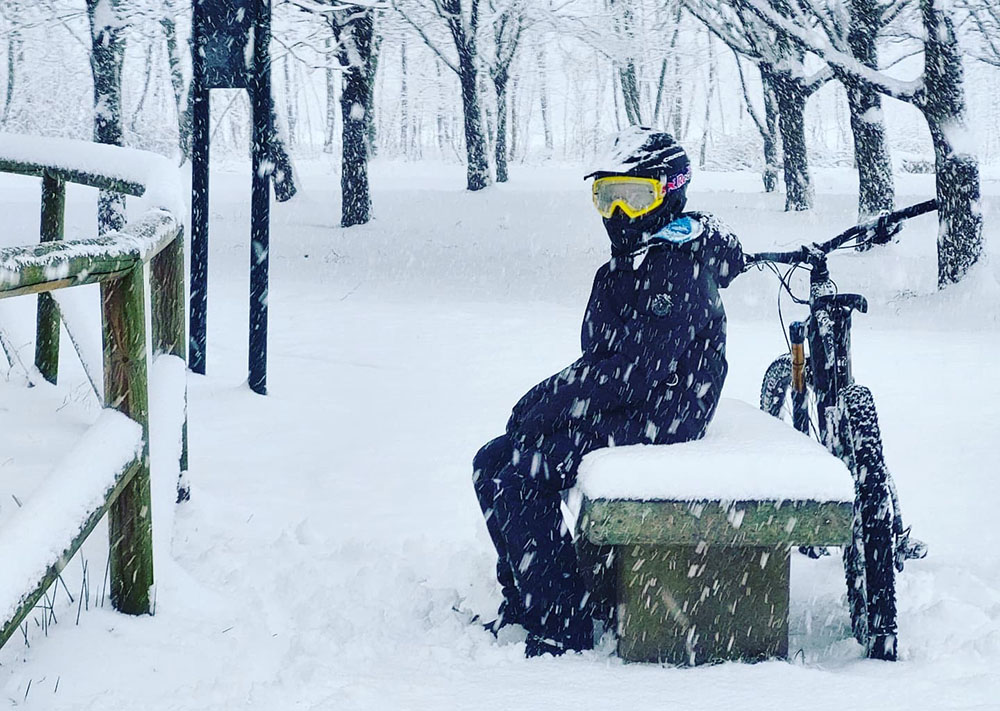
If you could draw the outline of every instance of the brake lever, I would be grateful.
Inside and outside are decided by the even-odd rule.
[[[899,234],[903,227],[903,220],[889,220],[890,214],[886,213],[868,223],[862,235],[859,236],[855,249],[862,252],[874,245],[884,245],[890,242]]]
[[[802,250],[804,259],[802,260],[810,263],[824,259],[826,256],[826,252],[816,243],[814,242],[809,245],[803,246]]]

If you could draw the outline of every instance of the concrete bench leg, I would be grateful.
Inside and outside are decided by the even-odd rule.
[[[591,543],[581,536],[576,540],[576,551],[580,570],[589,594],[588,602],[590,606],[595,620],[605,623],[605,629],[609,629],[616,613],[617,563],[620,547],[607,545],[599,546]]]
[[[788,546],[768,547],[743,547],[700,544],[696,546],[632,545],[618,547],[618,653],[622,660],[690,665],[729,660],[753,661],[787,656],[790,559]]]

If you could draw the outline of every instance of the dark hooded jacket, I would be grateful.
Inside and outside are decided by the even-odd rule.
[[[725,352],[726,318],[718,288],[726,287],[743,269],[743,252],[737,239],[719,220],[706,214],[687,212],[652,235],[638,231],[614,240],[615,256],[598,270],[582,326],[582,356],[566,368],[535,386],[515,405],[506,430],[520,453],[541,452],[547,466],[554,466],[564,475],[573,476],[582,456],[595,448],[638,443],[672,443],[700,438],[715,411],[727,371]]]

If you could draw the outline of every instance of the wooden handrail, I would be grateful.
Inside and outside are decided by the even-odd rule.
[[[0,298],[39,293],[36,363],[44,378],[54,383],[58,375],[59,308],[47,291],[99,282],[101,290],[104,368],[104,403],[138,423],[142,430],[142,451],[131,465],[119,472],[100,507],[90,513],[58,562],[44,561],[49,568],[33,590],[25,593],[14,617],[0,620],[0,646],[10,635],[64,564],[89,534],[97,520],[107,511],[112,604],[117,610],[135,615],[151,612],[150,588],[153,584],[145,298],[144,263],[150,263],[153,353],[183,357],[186,340],[183,227],[171,210],[154,207],[119,231],[94,239],[62,241],[66,181],[141,196],[149,185],[135,176],[144,172],[152,176],[167,162],[159,156],[94,144],[0,134],[0,171],[42,177],[41,245],[0,248]],[[187,470],[186,413],[182,433],[181,471]],[[103,163],[110,166],[106,172],[96,167]],[[137,162],[146,161],[148,165],[135,169]]]
[[[126,226],[124,230],[96,238],[80,240],[47,242],[32,246],[0,248],[0,298],[31,293],[45,292],[61,288],[105,281],[122,275],[137,265],[150,261],[177,237],[181,229],[174,216],[165,210],[156,209],[148,212],[139,220]]]
[[[64,183],[73,183],[120,193],[132,196],[142,196],[145,191],[145,185],[138,182],[103,175],[79,169],[52,167],[29,161],[8,160],[0,157],[0,172],[29,176],[53,178]]]
[[[169,159],[150,152],[78,140],[5,133],[0,132],[0,172],[48,178],[64,183],[73,183],[140,197],[153,184],[163,185],[163,175],[177,170]]]

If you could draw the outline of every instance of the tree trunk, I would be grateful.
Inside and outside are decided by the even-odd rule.
[[[286,54],[282,62],[285,94],[286,121],[287,129],[288,148],[293,150],[297,143],[297,115],[295,103],[295,94],[292,87],[292,71],[290,65],[290,54]]]
[[[613,71],[611,79],[611,86],[614,111],[615,127],[617,132],[621,132],[622,128],[620,114],[619,93],[617,83],[615,79]]]
[[[191,122],[191,115],[187,105],[187,98],[184,87],[184,80],[181,59],[177,39],[176,22],[172,13],[174,7],[170,3],[166,10],[172,14],[166,14],[161,18],[160,23],[165,36],[171,85],[175,102],[178,133],[178,145],[183,163],[190,158]]]
[[[924,81],[926,89],[922,108],[930,130],[935,152],[937,200],[939,205],[938,280],[939,288],[958,282],[980,258],[983,248],[979,166],[974,153],[974,142],[968,131],[965,114],[966,105],[962,59],[951,16],[938,8],[934,0],[920,0],[926,36]]]
[[[541,70],[538,75],[540,83],[540,108],[542,117],[545,149],[547,153],[547,157],[551,157],[554,145],[549,114],[547,82],[547,68],[546,55],[543,47],[539,57],[539,63]]]
[[[774,89],[778,108],[778,125],[784,151],[784,174],[786,189],[786,211],[800,211],[812,209],[813,204],[813,188],[809,171],[805,136],[804,113],[808,93],[800,80],[783,71],[764,70],[769,76],[768,81]]]
[[[408,87],[407,84],[408,77],[407,56],[407,49],[405,37],[401,42],[401,77],[400,100],[400,153],[405,157],[409,158],[409,138],[410,132]]]
[[[445,116],[444,100],[442,94],[442,83],[441,78],[442,72],[440,60],[435,59],[435,64],[438,92],[438,97],[436,119],[436,131],[438,151],[438,157],[443,158],[445,151],[445,146],[448,142],[447,135],[447,126]]]
[[[8,37],[7,54],[7,83],[3,110],[0,119],[0,125],[6,126],[10,116],[16,83],[16,69],[21,53],[21,42],[19,33],[13,30]]]
[[[323,153],[333,153],[336,124],[336,79],[337,73],[333,65],[336,58],[331,48],[332,44],[329,36],[326,40],[326,59],[327,65],[325,70],[326,90],[326,117]]]
[[[699,168],[704,169],[707,156],[707,147],[710,135],[711,115],[711,101],[716,88],[717,80],[716,81],[717,67],[715,54],[713,37],[710,33],[708,37],[709,47],[708,55],[709,65],[709,71],[706,92],[706,102],[699,159]]]
[[[765,192],[775,192],[778,186],[779,156],[778,107],[774,91],[767,81],[763,81],[764,115],[765,130],[762,136],[764,157],[765,164],[763,174],[763,181]]]
[[[481,110],[477,83],[478,74],[475,55],[470,51],[462,51],[459,55],[460,78],[464,120],[464,129],[467,157],[467,188],[471,191],[481,190],[489,185],[490,180],[485,139],[483,131]]]
[[[507,149],[507,79],[494,80],[497,105],[497,121],[495,151],[496,179],[498,183],[508,182]]]
[[[516,75],[512,81],[510,95],[510,129],[511,137],[509,151],[509,155],[512,161],[516,159],[520,148],[519,137],[519,117],[518,108],[519,104],[518,97],[519,80]]]
[[[495,152],[495,138],[496,134],[494,117],[491,110],[490,104],[481,100],[480,105],[484,123],[484,137],[486,141],[487,153]],[[484,97],[487,91],[482,73],[480,73],[477,80],[478,82],[477,96]]]
[[[372,20],[373,28],[372,47],[369,61],[366,62],[368,87],[367,102],[365,109],[367,122],[366,131],[366,138],[368,145],[368,159],[376,158],[378,152],[375,103],[375,83],[381,47],[381,36],[374,33],[374,16]]]
[[[659,118],[661,113],[661,109],[666,76],[668,65],[668,58],[666,57],[662,60],[657,89],[653,106],[652,119],[653,128],[659,128]],[[677,33],[675,29],[674,38],[676,38]]]
[[[630,125],[641,125],[642,122],[640,104],[639,90],[635,66],[633,62],[629,60],[624,67],[619,70],[619,74],[626,118]]]
[[[894,183],[891,162],[881,108],[881,96],[871,88],[860,86],[855,82],[847,82],[847,92],[850,109],[850,120],[854,143],[855,158],[859,179],[858,213],[859,221],[863,221],[873,216],[890,212],[894,204]]]
[[[94,142],[123,146],[123,126],[121,92],[122,68],[125,50],[125,28],[118,15],[118,4],[110,0],[87,0],[87,11],[92,40],[90,61],[93,79],[94,97]],[[98,234],[122,229],[125,222],[125,195],[101,190],[98,201]]]
[[[268,102],[270,114],[270,129],[266,140],[270,157],[273,162],[272,183],[276,201],[283,202],[289,200],[296,194],[297,189],[294,172],[288,148],[278,127],[282,125],[279,121],[272,89],[272,93]]]
[[[370,104],[371,82],[375,73],[367,68],[372,57],[373,19],[370,11],[348,22],[345,28],[353,41],[361,67],[350,62],[347,56],[341,56],[341,62],[344,67],[341,106],[343,130],[343,150],[341,182],[342,200],[342,217],[341,224],[344,228],[370,221],[371,203],[367,167],[369,134],[367,125],[371,118],[366,108]]]
[[[893,210],[894,202],[894,182],[882,111],[881,95],[873,87],[855,80],[849,76],[841,76],[841,81],[847,90],[859,183],[858,221]],[[882,23],[879,0],[851,0],[850,9],[851,18],[848,42],[852,55],[864,65],[877,70],[878,62],[876,39]]]
[[[154,42],[148,42],[146,48],[145,57],[143,66],[147,68],[144,72],[143,87],[136,105],[132,112],[129,124],[130,130],[133,134],[136,132],[138,121],[142,113],[151,86],[154,72]]]

